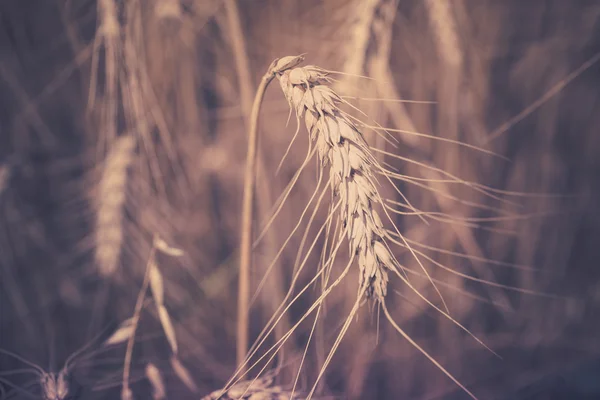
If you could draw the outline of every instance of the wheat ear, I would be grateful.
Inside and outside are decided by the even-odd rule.
[[[395,259],[388,243],[393,243],[409,250],[440,297],[444,301],[435,283],[419,260],[417,253],[396,227],[378,190],[377,175],[382,176],[393,185],[412,210],[416,212],[392,181],[401,177],[379,163],[360,131],[358,126],[386,132],[395,131],[378,126],[370,127],[363,123],[358,125],[352,120],[360,121],[341,110],[341,104],[350,105],[326,85],[333,80],[329,76],[330,72],[316,66],[296,67],[303,60],[304,56],[292,56],[275,60],[263,78],[256,95],[252,118],[250,139],[255,138],[259,108],[268,83],[276,76],[290,106],[295,112],[299,130],[301,119],[305,122],[311,141],[316,146],[309,146],[307,162],[316,152],[320,167],[320,177],[328,167],[329,177],[327,181],[333,195],[328,220],[334,215],[339,215],[335,246],[312,279],[281,312],[268,331],[261,334],[261,340],[220,393],[224,393],[243,377],[247,364],[290,306],[323,274],[327,282],[337,252],[345,236],[349,241],[350,260],[338,278],[328,286],[323,288],[323,292],[295,325],[248,369],[253,368],[271,352],[270,362],[291,334],[315,309],[319,308],[327,296],[347,275],[351,267],[357,262],[359,270],[358,295],[351,312],[329,353],[307,398],[312,397],[321,378],[364,299],[371,299],[383,309],[392,326],[472,398],[477,398],[424,350],[408,337],[395,322],[387,310],[385,300],[390,271],[394,274],[420,298],[487,348],[484,344],[446,312],[435,305],[416,289],[408,279],[407,272],[415,272],[405,268]],[[245,212],[242,219],[250,224],[244,232],[248,233],[246,251],[242,251],[242,266],[245,260],[248,268],[250,259],[251,205],[251,190],[245,192]],[[393,226],[393,231],[386,229],[376,210],[379,206]],[[451,176],[455,181],[467,184],[474,189],[485,190]],[[416,135],[430,137],[429,135],[409,132]],[[307,254],[299,269],[307,262]],[[448,140],[453,143],[471,146],[454,141]],[[250,180],[250,190],[253,184]]]
[[[128,169],[132,163],[136,142],[133,136],[123,135],[116,140],[107,156],[97,192],[97,208],[95,234],[95,258],[100,274],[105,277],[111,276],[116,270],[119,260],[124,236],[122,223],[126,199],[127,179]]]
[[[291,107],[295,110],[298,121],[304,119],[309,135],[316,145],[318,157],[321,167],[329,167],[331,190],[342,201],[339,211],[342,222],[347,228],[350,254],[357,256],[360,273],[359,290],[382,302],[387,292],[388,271],[397,271],[397,262],[385,242],[385,230],[381,219],[374,207],[382,203],[377,187],[376,171],[381,169],[370,148],[357,128],[339,109],[339,104],[344,101],[329,87],[322,84],[330,81],[323,69],[313,66],[307,66],[287,70],[278,75],[282,90]]]
[[[351,117],[340,108],[344,100],[326,84],[332,82],[327,71],[316,66],[289,67],[276,74],[283,92],[291,108],[295,111],[297,122],[304,121],[311,140],[315,143],[320,167],[329,169],[331,191],[338,200],[340,205],[338,213],[348,240],[351,260],[357,260],[359,271],[359,283],[357,300],[325,362],[308,397],[312,397],[318,383],[347,329],[351,320],[356,313],[363,297],[374,299],[383,309],[392,326],[471,397],[477,398],[432,357],[412,340],[395,322],[387,310],[385,300],[390,272],[396,275],[422,299],[481,343],[474,335],[420,293],[400,271],[404,270],[392,253],[388,244],[392,237],[384,225],[375,208],[380,207],[393,225],[378,188],[377,174],[389,178],[389,173],[374,156],[358,127],[352,122]],[[444,303],[441,295],[434,282],[420,262],[414,250],[394,226],[397,235],[419,264]]]

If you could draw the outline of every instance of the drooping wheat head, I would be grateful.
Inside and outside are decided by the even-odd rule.
[[[318,67],[306,66],[285,71],[278,76],[281,87],[290,105],[294,109],[298,120],[303,119],[311,139],[316,145],[319,163],[322,168],[329,167],[331,191],[341,202],[339,213],[348,238],[350,254],[356,256],[360,272],[359,291],[381,302],[387,293],[388,271],[397,271],[396,261],[385,241],[385,229],[376,208],[381,205],[381,200],[377,187],[378,183],[374,172],[382,168],[371,152],[369,146],[353,122],[341,112],[339,106],[344,100],[325,84],[330,81],[325,71]]]
[[[390,208],[380,194],[378,176],[390,181],[403,178],[380,163],[374,156],[372,149],[364,138],[359,127],[369,127],[341,109],[343,105],[352,106],[327,85],[332,82],[330,72],[316,66],[297,67],[293,65],[274,73],[292,110],[295,114],[298,127],[303,119],[315,150],[310,150],[307,159],[316,151],[321,177],[328,170],[332,204],[330,210],[330,218],[335,210],[341,223],[340,228],[335,230],[333,244],[335,248],[328,257],[323,258],[319,271],[316,275],[323,274],[329,276],[325,269],[330,269],[343,237],[347,238],[350,260],[345,270],[322,294],[292,330],[315,309],[319,309],[325,298],[347,273],[350,266],[355,262],[359,270],[358,295],[350,313],[347,318],[320,371],[316,383],[307,397],[311,398],[326,368],[360,306],[364,298],[371,299],[382,308],[386,317],[395,329],[468,394],[474,397],[465,387],[417,344],[396,324],[387,309],[385,299],[388,290],[389,272],[397,276],[419,297],[473,337],[467,329],[449,316],[447,307],[436,285],[419,260],[417,253],[399,231],[389,213]],[[390,243],[407,249],[421,267],[423,273],[438,293],[446,311],[436,306],[414,287],[406,275],[406,270],[395,257],[390,247]],[[385,227],[379,212],[383,212],[394,229],[389,229]],[[418,212],[398,190],[405,201],[404,205],[418,216]],[[464,182],[454,177],[457,182]]]

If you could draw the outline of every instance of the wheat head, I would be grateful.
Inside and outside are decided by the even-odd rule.
[[[264,78],[255,100],[255,106],[260,103],[268,82],[276,77],[289,104],[291,112],[295,113],[298,128],[291,142],[293,143],[303,121],[311,138],[305,163],[299,169],[298,174],[315,153],[319,166],[319,182],[313,197],[318,193],[322,177],[329,175],[327,181],[332,197],[328,220],[337,217],[331,249],[324,249],[318,271],[308,284],[287,304],[283,304],[264,330],[239,370],[243,370],[284,314],[303,292],[321,276],[324,284],[322,293],[284,337],[277,341],[260,359],[267,358],[270,363],[289,336],[313,311],[317,310],[317,316],[326,297],[345,277],[350,269],[356,264],[359,272],[358,295],[351,310],[320,369],[315,383],[306,398],[311,399],[319,382],[365,298],[374,301],[394,329],[473,399],[477,398],[436,360],[414,341],[393,319],[385,301],[391,273],[406,285],[414,294],[473,338],[492,353],[497,355],[470,331],[449,315],[448,308],[436,284],[444,282],[433,279],[420,261],[421,257],[458,276],[489,285],[523,292],[525,290],[480,279],[455,271],[428,257],[400,232],[390,213],[421,216],[425,214],[414,207],[394,182],[396,180],[415,184],[418,180],[396,172],[375,157],[375,152],[438,172],[450,182],[461,184],[494,198],[498,198],[492,189],[459,178],[447,172],[404,157],[369,146],[360,129],[367,129],[386,132],[392,138],[390,132],[399,132],[438,140],[493,154],[487,150],[457,141],[420,133],[369,125],[345,112],[343,106],[354,107],[329,87],[334,73],[314,65],[298,66],[305,58],[301,55],[275,59]],[[408,272],[428,279],[443,303],[444,310],[432,302],[408,279]],[[350,258],[343,272],[329,285],[330,270],[340,246],[347,240]],[[423,273],[415,271],[400,264],[391,250],[393,245],[408,251],[419,265]],[[389,182],[403,199],[403,203],[384,198],[378,189],[380,176]],[[301,264],[294,263],[295,275],[285,300],[290,296],[298,273],[307,260],[307,255]],[[311,246],[310,252],[322,230],[330,225],[325,221]],[[237,372],[229,382],[242,380],[241,373]],[[411,211],[397,210],[386,203],[394,204]],[[385,227],[379,212],[390,224],[391,228]],[[303,253],[304,237],[298,254]],[[289,185],[294,185],[295,177]],[[321,195],[325,194],[326,186]]]
[[[134,137],[129,135],[123,135],[116,140],[107,156],[97,192],[97,208],[95,234],[95,258],[99,273],[105,277],[111,276],[116,271],[121,252],[121,248],[124,236],[122,223],[126,198],[127,179],[128,169],[132,162],[136,142]]]
[[[381,219],[375,208],[382,201],[377,188],[378,183],[374,172],[382,168],[373,155],[362,134],[347,116],[338,108],[343,99],[330,88],[322,83],[330,82],[325,70],[315,66],[306,66],[287,70],[278,75],[280,85],[291,107],[295,110],[298,121],[303,118],[311,139],[316,145],[318,157],[321,167],[329,167],[331,190],[341,201],[339,213],[347,234],[350,254],[356,257],[360,272],[359,291],[381,302],[387,293],[388,271],[397,271],[395,259],[385,241],[385,230]]]
[[[329,71],[313,65],[301,67],[294,65],[276,72],[281,88],[291,108],[295,113],[298,126],[303,119],[311,140],[315,146],[319,164],[322,171],[329,167],[329,183],[343,228],[338,239],[345,235],[348,242],[351,263],[357,262],[359,272],[358,295],[351,312],[347,318],[320,371],[317,380],[307,398],[311,398],[320,379],[358,310],[363,298],[372,299],[380,306],[387,320],[406,340],[460,387],[472,398],[477,398],[438,362],[415,342],[394,320],[389,312],[385,301],[390,273],[395,275],[423,300],[487,348],[479,339],[449,315],[443,299],[433,280],[418,259],[417,254],[397,228],[389,214],[378,189],[379,183],[376,177],[383,176],[391,182],[392,172],[379,163],[359,128],[360,121],[342,110],[342,104],[351,105],[327,85],[333,81]],[[440,309],[416,289],[405,276],[405,269],[394,256],[388,243],[399,245],[409,250],[439,295],[447,311]],[[382,210],[393,226],[393,230],[386,229],[376,209]],[[347,268],[334,284],[322,294],[319,303],[346,273]]]

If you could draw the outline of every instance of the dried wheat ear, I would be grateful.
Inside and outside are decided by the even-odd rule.
[[[227,391],[219,390],[215,391],[204,397],[200,400],[288,400],[299,400],[302,398],[282,388],[282,387],[274,385],[275,373],[269,373],[261,378],[257,379],[239,382],[233,385]]]
[[[380,302],[387,295],[388,271],[398,272],[397,262],[386,243],[386,232],[375,208],[382,203],[375,174],[383,169],[372,153],[369,146],[356,126],[340,108],[343,99],[325,84],[330,82],[326,71],[316,66],[306,66],[293,68],[277,74],[283,92],[289,104],[295,111],[298,124],[303,118],[312,142],[316,145],[319,162],[322,168],[329,166],[330,183],[333,194],[340,202],[339,212],[349,243],[350,254],[357,258],[360,271],[359,292]]]
[[[361,133],[355,119],[340,107],[348,103],[327,85],[332,82],[328,71],[316,66],[297,66],[304,58],[300,56],[285,58],[275,62],[274,74],[277,78],[290,107],[295,113],[298,129],[303,119],[309,135],[311,146],[315,146],[319,164],[322,172],[329,168],[329,184],[339,216],[343,229],[338,240],[345,236],[348,240],[351,263],[357,262],[360,273],[357,300],[325,362],[319,374],[317,381],[321,378],[339,343],[356,313],[363,297],[374,300],[382,309],[386,318],[397,331],[472,398],[477,398],[438,362],[405,333],[393,319],[387,308],[385,300],[390,273],[397,276],[418,296],[489,350],[480,340],[443,310],[436,306],[415,288],[401,272],[403,268],[393,254],[387,242],[403,245],[392,237],[397,235],[418,262],[416,254],[393,223],[378,189],[379,185],[377,177],[382,176],[389,181],[395,174],[383,167],[373,155],[373,151]],[[385,228],[377,210],[382,210],[393,226],[391,231]],[[331,287],[324,292],[320,302],[346,273],[347,268]],[[440,293],[424,267],[419,263],[423,271],[443,300]],[[307,398],[311,398],[317,386],[316,382]]]

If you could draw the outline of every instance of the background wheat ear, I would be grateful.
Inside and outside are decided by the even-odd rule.
[[[133,160],[136,143],[135,138],[129,135],[125,135],[118,138],[112,146],[106,158],[97,190],[95,199],[97,205],[95,235],[96,240],[95,257],[99,272],[103,277],[108,277],[115,273],[119,263],[124,237],[123,225],[124,211],[127,195],[128,170]]]

